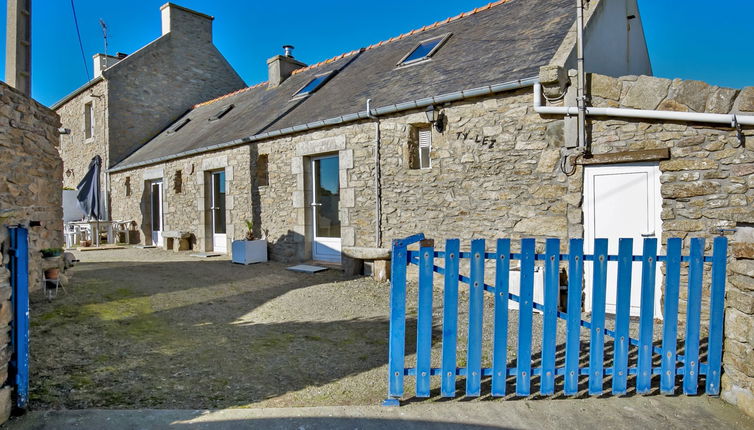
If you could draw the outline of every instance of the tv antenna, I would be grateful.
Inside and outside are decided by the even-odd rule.
[[[108,41],[107,26],[104,20],[100,18],[99,23],[102,29],[104,42],[104,53],[107,57],[108,49]]]

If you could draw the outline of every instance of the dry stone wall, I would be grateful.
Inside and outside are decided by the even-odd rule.
[[[4,83],[0,83],[0,170],[3,176],[0,186],[0,385],[0,424],[9,418],[11,406],[10,387],[5,384],[8,373],[8,363],[11,353],[9,345],[9,325],[12,320],[10,274],[6,267],[9,260],[9,243],[8,226],[21,225],[28,226],[31,221],[39,221],[40,226],[29,228],[29,289],[35,290],[41,287],[46,262],[42,259],[40,249],[63,246],[62,221],[62,164],[58,151],[58,116],[47,108],[28,98]]]

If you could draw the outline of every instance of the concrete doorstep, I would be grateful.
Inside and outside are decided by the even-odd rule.
[[[460,402],[426,402],[409,404],[398,408],[370,406],[205,410],[84,410],[34,411],[12,419],[6,427],[13,430],[72,429],[102,429],[115,430],[138,429],[191,429],[214,430],[239,429],[361,429],[549,429],[696,429],[754,429],[754,420],[721,400],[704,396],[694,397],[635,396],[626,398],[605,398]]]

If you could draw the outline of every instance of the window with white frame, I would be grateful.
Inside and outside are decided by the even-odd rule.
[[[93,102],[89,102],[84,105],[84,130],[86,139],[91,139],[94,135],[94,117]]]
[[[419,169],[427,169],[431,168],[431,160],[430,156],[431,148],[431,128],[424,129],[418,129]]]

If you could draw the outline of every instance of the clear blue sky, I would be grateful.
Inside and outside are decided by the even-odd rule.
[[[214,42],[249,85],[266,80],[266,59],[280,53],[282,44],[295,44],[294,56],[309,64],[382,40],[488,3],[491,0],[382,0],[375,2],[344,0],[311,1],[295,0],[272,2],[227,0],[175,0],[179,4],[214,16]],[[639,0],[651,59],[655,75],[670,78],[700,79],[713,84],[735,87],[754,85],[754,25],[750,24],[754,13],[754,1],[748,0]],[[33,0],[33,97],[49,106],[87,81],[76,34],[69,0]],[[130,53],[160,36],[160,7],[167,0],[74,0],[90,76],[92,72],[91,56],[104,50],[99,18],[104,19],[109,28],[109,53],[121,52]],[[4,50],[0,50],[0,68],[4,69]],[[5,23],[5,9],[1,7],[0,17]]]

